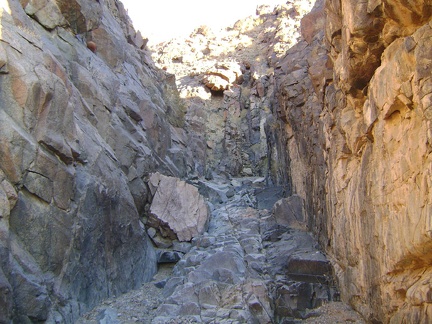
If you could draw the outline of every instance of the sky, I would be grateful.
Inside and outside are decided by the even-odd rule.
[[[184,0],[180,1],[176,0],[121,0],[127,10],[134,24],[135,29],[140,30],[143,37],[149,38],[150,43],[156,43],[180,36],[188,36],[197,26],[206,25],[210,27],[215,31],[233,24],[239,19],[255,14],[257,5],[268,4],[273,7],[278,4],[285,4],[288,0],[220,0],[214,1],[192,0]]]

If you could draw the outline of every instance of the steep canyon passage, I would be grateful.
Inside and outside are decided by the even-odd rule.
[[[345,0],[291,1],[275,7],[259,5],[255,13],[218,32],[199,25],[188,37],[157,44],[149,43],[144,31],[137,32],[120,0],[0,0],[0,323],[338,323],[432,323],[432,176],[432,125],[432,5],[430,0]]]

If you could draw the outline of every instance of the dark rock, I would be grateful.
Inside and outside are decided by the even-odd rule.
[[[192,244],[189,242],[185,242],[173,241],[172,251],[177,251],[182,253],[185,254],[190,251],[191,247],[192,249]]]
[[[154,284],[157,288],[162,289],[166,286],[167,280],[168,279],[160,281],[159,281]]]
[[[157,251],[157,262],[160,263],[175,263],[179,261],[182,257],[183,253],[182,253],[175,251],[168,251],[164,250],[166,251]]]
[[[326,278],[330,278],[332,274],[332,268],[330,263],[327,259],[321,252],[317,251],[309,251],[305,252],[296,252],[291,255],[288,261],[287,266],[286,272],[289,277],[309,282],[326,282]]]
[[[276,202],[282,198],[284,198],[286,194],[286,189],[283,187],[279,187],[275,186],[277,187],[271,187],[260,189],[256,189],[255,193],[258,205],[258,209],[264,209],[271,210]]]
[[[298,195],[294,195],[287,198],[282,199],[276,202],[273,207],[272,212],[274,216],[277,223],[288,227],[302,229],[306,229],[306,217],[304,209],[304,203],[302,198]]]

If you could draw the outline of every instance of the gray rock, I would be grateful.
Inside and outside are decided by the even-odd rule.
[[[164,250],[160,251],[157,251],[157,262],[160,263],[174,263],[178,262],[181,258],[183,254],[184,253],[182,253],[175,251],[171,251]]]
[[[114,309],[110,308],[106,308],[106,309],[100,312],[97,318],[99,324],[120,324],[117,313]]]
[[[272,212],[274,216],[277,223],[286,226],[294,228],[302,229],[306,229],[306,218],[303,199],[297,195],[293,195],[291,196],[280,200],[275,203],[273,207]]]
[[[189,252],[192,247],[192,244],[189,242],[184,242],[174,241],[173,244],[172,248],[174,252],[175,251],[180,252],[184,254],[188,252]]]
[[[11,321],[12,314],[13,308],[12,287],[5,276],[0,266],[0,323],[10,323]]]
[[[190,241],[194,237],[204,232],[207,228],[209,217],[209,210],[207,205],[203,198],[199,193],[197,188],[179,179],[172,177],[168,177],[158,173],[151,175],[150,179],[151,187],[151,191],[155,193],[152,201],[148,223],[150,227],[157,228],[163,237],[168,237],[172,239],[176,238],[180,241]]]
[[[274,204],[286,195],[286,189],[283,187],[279,187],[275,186],[277,187],[266,187],[258,189],[256,189],[256,193],[255,193],[258,205],[258,209],[263,209],[272,210]]]

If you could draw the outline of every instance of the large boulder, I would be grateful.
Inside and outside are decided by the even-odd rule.
[[[82,314],[102,300],[138,287],[153,277],[157,266],[156,252],[140,220],[147,204],[147,189],[143,180],[149,173],[159,170],[178,176],[184,175],[192,163],[186,161],[188,139],[182,125],[184,120],[174,82],[154,67],[147,52],[142,50],[143,42],[134,30],[125,10],[119,1],[11,0],[0,2],[1,43],[0,53],[0,322],[50,322],[73,323]],[[85,45],[91,40],[98,49],[93,51]]]
[[[150,209],[150,214],[147,223],[148,226],[155,228],[165,237],[169,237],[181,241],[189,241],[194,237],[202,233],[206,230],[209,219],[209,208],[203,197],[199,193],[197,188],[177,178],[166,176],[159,173],[155,173],[150,176],[149,186],[152,193],[154,195]]]

